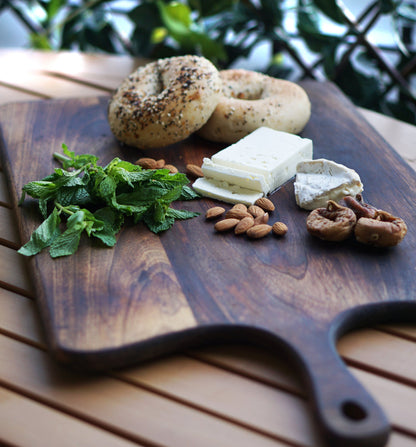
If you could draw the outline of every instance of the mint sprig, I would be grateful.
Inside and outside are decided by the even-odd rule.
[[[200,213],[175,209],[170,206],[175,200],[191,200],[200,196],[188,186],[189,181],[183,173],[170,174],[167,169],[149,170],[115,157],[106,167],[98,166],[98,158],[90,154],[77,155],[62,144],[63,154],[55,153],[54,158],[61,162],[62,167],[56,168],[52,174],[38,181],[32,181],[23,186],[19,204],[23,203],[27,194],[38,201],[38,206],[44,220],[33,232],[29,241],[18,250],[20,254],[32,257],[47,247],[52,258],[70,255],[77,251],[82,234],[99,239],[105,246],[112,247],[116,242],[116,236],[127,218],[131,218],[134,223],[144,222],[151,232],[157,233],[168,230],[176,220],[193,218]]]

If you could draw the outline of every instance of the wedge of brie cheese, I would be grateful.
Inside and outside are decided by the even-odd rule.
[[[237,196],[245,197],[242,203],[252,204],[258,198],[274,191],[295,175],[297,164],[303,160],[311,160],[313,153],[312,141],[286,132],[281,132],[265,127],[261,127],[232,145],[213,155],[211,159],[205,158],[201,167],[205,179],[196,181],[193,186],[201,195],[212,197],[231,203],[237,203]]]
[[[307,210],[311,210],[326,206],[328,200],[338,201],[347,195],[355,196],[363,191],[363,186],[357,172],[343,165],[327,159],[315,159],[317,160],[303,161],[298,163],[296,177],[294,187],[296,202],[300,207]]]

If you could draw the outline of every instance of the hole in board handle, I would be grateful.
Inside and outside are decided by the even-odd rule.
[[[353,401],[345,401],[342,405],[341,409],[344,416],[348,418],[349,420],[358,422],[363,420],[367,417],[367,413],[365,409],[359,404]]]

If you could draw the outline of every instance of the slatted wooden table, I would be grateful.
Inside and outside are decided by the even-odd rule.
[[[56,364],[46,351],[44,334],[36,311],[36,296],[27,274],[25,260],[15,252],[20,245],[5,176],[0,166],[0,444],[23,446],[126,446],[130,445],[151,446],[316,446],[322,446],[306,396],[306,389],[296,370],[282,354],[273,358],[262,350],[240,345],[215,347],[196,350],[112,373],[94,375],[75,372]],[[338,345],[339,352],[351,371],[373,395],[385,411],[393,427],[388,447],[416,447],[416,325],[390,325],[357,331],[342,338]],[[20,50],[0,50],[0,105],[10,102],[107,95],[140,62],[127,57],[62,53],[48,53]],[[416,127],[364,110],[363,115],[403,157],[416,170]]]

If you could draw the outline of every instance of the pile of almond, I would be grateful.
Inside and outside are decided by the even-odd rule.
[[[137,160],[135,164],[140,166],[144,169],[168,169],[170,173],[177,173],[178,169],[174,165],[170,164],[166,164],[165,160],[161,159],[157,160],[152,158],[144,157]],[[202,169],[198,166],[193,164],[186,164],[186,173],[194,177],[203,177]]]
[[[236,235],[246,234],[249,238],[256,239],[262,238],[272,232],[278,236],[284,236],[288,230],[287,226],[282,222],[276,222],[272,225],[269,224],[269,213],[275,210],[274,204],[268,199],[264,197],[257,200],[254,205],[247,206],[241,203],[235,205],[227,211],[223,207],[217,206],[211,208],[206,211],[205,219],[212,220],[221,217],[225,214],[224,218],[216,222],[214,226],[215,230],[219,232],[223,232],[233,230]]]

